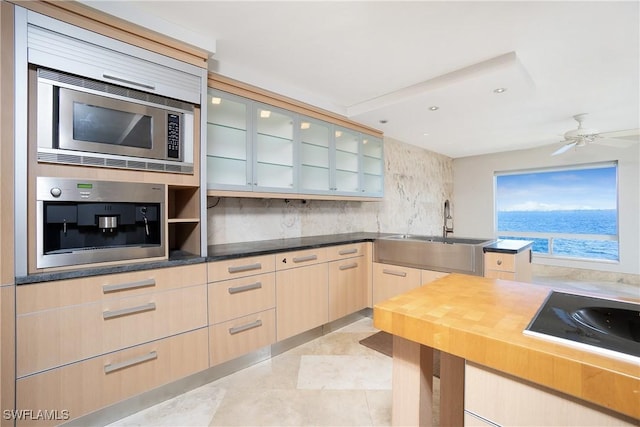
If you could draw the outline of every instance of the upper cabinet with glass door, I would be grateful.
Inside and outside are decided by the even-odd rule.
[[[332,184],[331,163],[330,163],[332,140],[331,134],[332,130],[332,125],[328,123],[302,116],[299,125],[300,131],[299,160],[300,170],[299,168],[298,189],[301,193],[318,194],[327,194],[331,192],[332,188]]]
[[[381,138],[342,126],[210,88],[209,92],[207,158],[207,187],[211,194],[220,195],[230,191],[245,191],[254,193],[285,194],[313,195],[329,199],[343,197],[365,197],[378,198],[383,196],[383,144]]]
[[[370,135],[363,134],[361,144],[361,169],[362,173],[361,180],[361,190],[363,195],[376,197],[382,195],[384,191],[384,168],[383,141],[381,138]]]
[[[251,102],[246,99],[226,93],[209,89],[208,94],[207,125],[207,187],[226,190],[251,190],[252,182],[252,151]]]
[[[265,104],[255,104],[254,115],[256,126],[254,153],[255,158],[254,167],[254,191],[281,192],[291,192],[295,191],[294,178],[294,114]]]
[[[345,195],[360,195],[361,191],[360,174],[361,165],[360,156],[360,147],[362,136],[359,132],[338,126],[334,126],[335,149],[334,153],[335,159],[335,170],[334,181],[332,189],[338,194]]]

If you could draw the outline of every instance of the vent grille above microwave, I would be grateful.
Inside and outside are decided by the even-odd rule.
[[[105,167],[125,169],[141,170],[165,172],[188,174],[193,174],[193,165],[174,164],[146,161],[117,159],[100,157],[101,156],[76,155],[64,153],[48,152],[38,151],[38,161],[42,162],[89,166]]]
[[[153,94],[139,91],[86,78],[39,67],[38,72],[38,77],[55,82],[71,86],[82,88],[126,98],[138,100],[158,105],[166,106],[178,109],[189,111],[193,111],[193,106],[187,103]]]

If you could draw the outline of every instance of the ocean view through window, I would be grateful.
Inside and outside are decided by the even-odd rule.
[[[603,163],[552,169],[511,172],[499,172],[495,173],[496,215],[495,221],[498,238],[530,240],[534,242],[533,249],[534,254],[553,257],[619,261],[618,227],[617,162]]]

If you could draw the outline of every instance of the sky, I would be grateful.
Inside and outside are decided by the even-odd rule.
[[[513,175],[498,175],[496,183],[496,194],[497,211],[540,211],[565,210],[617,209],[617,180],[615,167],[603,168],[529,173]]]

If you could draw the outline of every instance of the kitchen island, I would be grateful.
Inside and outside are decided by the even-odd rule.
[[[535,315],[551,288],[517,282],[456,274],[451,274],[427,285],[377,304],[374,308],[374,326],[394,335],[393,392],[392,420],[394,425],[432,425],[432,367],[433,349],[441,350],[440,397],[440,425],[457,425],[470,424],[468,402],[464,392],[470,385],[464,371],[478,369],[496,378],[525,385],[531,389],[553,395],[565,412],[566,407],[577,404],[581,413],[592,413],[618,424],[638,425],[640,417],[640,365],[522,334],[524,330]],[[529,405],[528,396],[515,391],[498,404],[503,407],[523,407]],[[476,393],[473,400],[484,399],[486,408],[496,406],[487,382],[484,393]],[[552,412],[551,423],[564,424],[564,418],[555,418]],[[479,426],[487,419],[481,413]],[[523,425],[532,420],[517,421]]]

